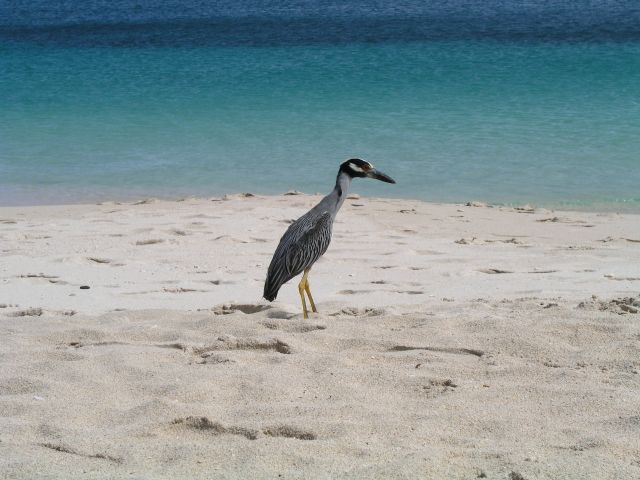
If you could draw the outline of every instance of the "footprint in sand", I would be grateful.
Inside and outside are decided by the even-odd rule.
[[[613,275],[611,274],[605,274],[604,277],[611,280],[620,281],[640,281],[640,277],[620,276]]]
[[[84,453],[72,448],[61,444],[45,443],[38,444],[42,447],[53,450],[59,452],[87,458],[98,459],[104,460],[118,464],[121,464],[124,460],[121,458],[102,453]]]
[[[329,316],[379,316],[385,313],[385,309],[373,308],[362,308],[350,307],[346,307],[334,313],[330,313]]]
[[[479,272],[487,274],[506,274],[515,273],[512,271],[505,270],[501,269],[493,268],[489,268],[487,269],[482,269],[478,270]]]
[[[316,324],[311,324],[307,322],[294,323],[288,322],[285,323],[269,321],[264,321],[266,322],[261,322],[261,325],[271,330],[276,330],[283,331],[291,333],[306,333],[314,331],[323,330],[327,329],[326,325]]]
[[[435,250],[416,250],[415,253],[419,255],[443,255],[446,253],[444,252],[443,252]]]
[[[182,293],[201,292],[207,292],[207,290],[189,288],[181,287],[165,287],[161,290],[166,293]]]
[[[31,274],[19,275],[18,278],[39,279],[37,278],[46,279],[56,279],[60,277],[53,275],[48,275],[40,273],[38,274]]]
[[[291,354],[291,347],[286,343],[278,339],[261,340],[249,339],[240,339],[230,335],[225,335],[218,338],[216,343],[208,346],[195,348],[193,350],[194,354],[201,355],[212,351],[227,350],[253,350],[274,351],[283,354]]]
[[[40,316],[44,314],[43,309],[38,307],[39,308],[30,308],[7,313],[6,315],[10,317],[29,317]]]
[[[426,393],[431,396],[439,395],[445,393],[453,391],[457,388],[457,384],[456,384],[450,379],[430,379],[428,384],[422,386],[422,390]]]
[[[224,356],[217,354],[213,352],[205,352],[200,355],[200,358],[194,363],[201,365],[212,365],[229,364],[236,363],[235,361]]]
[[[507,239],[488,239],[483,241],[486,243],[503,243],[507,244],[524,245],[524,243],[518,240],[514,237]]]
[[[153,229],[152,227],[142,227],[144,228],[140,228],[132,230],[132,234],[133,233],[137,234],[148,233],[154,230]]]
[[[53,275],[37,274],[29,274],[25,275],[20,275],[16,278],[26,279],[32,283],[38,284],[45,283],[53,284],[66,285],[67,283],[66,281],[60,280],[58,276]]]
[[[219,422],[215,422],[203,416],[190,416],[183,418],[178,418],[170,422],[172,426],[180,427],[215,435],[222,435],[226,434],[233,435],[239,435],[251,440],[256,440],[260,434],[271,437],[278,437],[293,438],[301,440],[315,440],[317,437],[315,433],[299,429],[295,427],[287,425],[279,425],[267,427],[261,429],[236,426],[226,426]]]
[[[145,239],[147,240],[142,240],[136,241],[135,245],[140,246],[150,245],[155,244],[162,243],[166,240],[160,239]]]
[[[299,312],[295,312],[287,311],[283,309],[277,308],[273,308],[268,310],[266,314],[267,318],[278,320],[289,320],[299,315]]]
[[[386,351],[393,352],[399,352],[415,350],[423,350],[444,353],[467,355],[471,355],[481,357],[486,353],[480,350],[464,348],[450,347],[417,346],[395,345]]]
[[[112,260],[105,258],[91,257],[87,257],[87,260],[94,263],[99,264],[109,264],[113,261]]]
[[[562,223],[569,224],[572,226],[588,228],[596,226],[588,223],[582,220],[575,220],[568,218],[554,216],[554,217],[545,218],[536,220],[536,222],[543,223]]]
[[[218,219],[222,217],[203,214],[194,214],[196,215],[192,215],[183,217],[185,219],[203,218],[204,219]]]
[[[111,340],[105,340],[103,341],[94,341],[90,342],[74,341],[67,343],[67,346],[77,349],[89,347],[107,347],[112,346],[135,347],[137,348],[142,347],[172,349],[186,351],[190,348],[186,345],[178,342],[163,344],[134,343]],[[123,310],[121,308],[117,311]]]
[[[278,425],[280,426],[267,427],[262,430],[262,433],[267,436],[273,437],[277,437],[294,438],[300,440],[314,440],[318,437],[313,432],[305,431],[291,426],[285,425]]]
[[[216,279],[217,280],[197,280],[197,282],[202,283],[204,283],[219,286],[219,285],[228,284],[233,284],[236,282]],[[208,273],[210,272],[206,272],[202,271],[204,272],[191,272],[194,273]]]
[[[222,305],[219,305],[213,308],[212,310],[214,314],[219,315],[234,314],[232,313],[240,312],[246,314],[253,314],[261,312],[273,308],[273,307],[269,305],[255,304],[226,304]]]
[[[458,240],[455,240],[454,243],[464,245],[468,245],[474,243],[477,239],[477,237],[473,237],[470,239],[462,238]]]
[[[346,289],[338,292],[338,294],[347,295],[359,294],[364,293],[368,293],[372,291],[370,290],[358,290]]]

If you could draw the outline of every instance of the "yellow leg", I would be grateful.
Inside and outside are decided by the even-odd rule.
[[[304,284],[305,290],[309,299],[311,307],[313,312],[317,312],[310,290],[310,288],[308,280],[308,276],[310,269],[306,269],[305,272],[303,276],[304,280]]]
[[[306,305],[306,301],[304,296],[306,277],[306,272],[305,272],[298,286],[298,288],[302,303],[303,311],[304,318],[307,319],[308,317],[308,313]]]

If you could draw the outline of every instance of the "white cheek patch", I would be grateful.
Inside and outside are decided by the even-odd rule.
[[[348,163],[349,167],[354,171],[361,173],[364,173],[364,170],[360,167],[352,163]]]

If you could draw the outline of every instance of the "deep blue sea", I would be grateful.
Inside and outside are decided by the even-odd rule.
[[[361,181],[353,189],[363,194],[443,201],[480,201],[576,208],[640,211],[640,1],[553,0],[325,1],[82,0],[0,0],[0,205],[81,202],[149,196],[218,195],[230,192],[278,193],[292,189],[323,193],[331,190],[340,161],[354,156],[367,159],[397,180],[397,185]]]

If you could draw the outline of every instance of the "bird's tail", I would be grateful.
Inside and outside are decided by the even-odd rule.
[[[290,277],[283,266],[273,266],[273,261],[269,268],[265,282],[263,296],[267,300],[271,302],[275,300],[282,285],[291,278]]]
[[[277,284],[274,284],[268,280],[270,279],[268,277],[264,287],[263,297],[267,300],[271,302],[275,300],[281,285]]]

